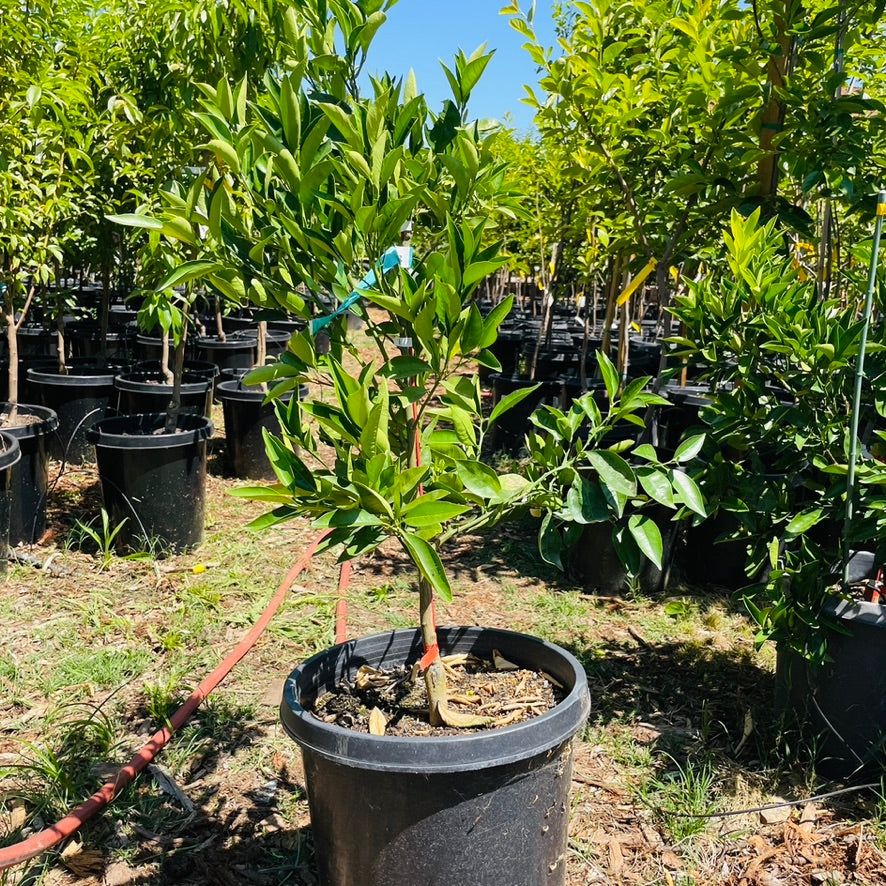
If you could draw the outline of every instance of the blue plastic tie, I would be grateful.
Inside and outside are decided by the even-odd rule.
[[[356,287],[335,311],[325,316],[316,319],[311,322],[310,328],[312,336],[328,325],[337,317],[349,310],[361,297],[364,292],[373,288],[377,281],[375,269],[370,269]],[[377,266],[383,276],[393,269],[402,266],[408,268],[412,267],[414,251],[411,247],[407,247],[405,262],[401,261],[401,247],[391,247],[378,259]]]

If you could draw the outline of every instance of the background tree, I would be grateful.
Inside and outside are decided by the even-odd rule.
[[[17,332],[25,320],[36,295],[47,288],[64,259],[64,248],[79,232],[76,221],[91,201],[94,169],[92,158],[95,115],[90,89],[99,74],[80,42],[90,12],[83,4],[73,3],[62,9],[53,3],[38,3],[25,7],[5,0],[0,10],[4,25],[0,39],[0,285],[3,291],[2,313],[9,357],[9,399],[14,413],[18,398],[18,361]]]
[[[718,0],[700,5],[683,0],[676,3],[603,0],[595,3],[582,3],[561,14],[561,55],[555,56],[539,44],[528,16],[520,14],[516,4],[506,10],[514,27],[528,38],[527,49],[541,68],[541,98],[530,90],[530,101],[536,108],[538,129],[571,143],[573,162],[582,169],[585,186],[605,203],[617,204],[617,218],[628,228],[636,267],[656,261],[656,285],[661,305],[669,302],[669,266],[690,251],[690,245],[741,198],[753,169],[747,158],[752,145],[747,125],[752,109],[760,103],[761,63],[746,51],[752,28],[734,0]]]

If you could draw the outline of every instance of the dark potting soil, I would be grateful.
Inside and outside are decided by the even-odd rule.
[[[316,700],[312,714],[318,719],[360,732],[400,736],[422,736],[439,737],[508,726],[543,714],[555,707],[565,695],[562,687],[545,674],[517,667],[497,657],[495,662],[464,655],[442,657],[447,674],[449,708],[459,713],[491,719],[487,725],[474,728],[458,728],[430,725],[427,712],[428,704],[424,678],[416,666],[390,669],[376,669],[365,665],[359,669],[354,680],[342,682]]]

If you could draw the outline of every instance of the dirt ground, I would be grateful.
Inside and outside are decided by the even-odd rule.
[[[547,570],[534,553],[533,526],[518,525],[464,541],[447,555],[456,598],[438,614],[441,623],[501,627],[537,633],[575,651],[588,670],[593,708],[589,725],[575,745],[567,884],[722,884],[726,886],[794,886],[798,884],[886,884],[886,859],[878,803],[870,793],[704,820],[695,833],[685,827],[690,812],[732,812],[810,796],[819,785],[776,739],[772,724],[772,659],[754,652],[751,632],[736,605],[720,592],[696,589],[664,599],[595,596],[570,586]],[[217,441],[209,481],[207,542],[195,552],[161,561],[103,561],[72,543],[76,519],[97,514],[101,499],[91,467],[69,472],[52,488],[51,533],[0,583],[0,612],[6,665],[0,670],[0,839],[7,844],[52,822],[35,811],[34,772],[21,766],[57,734],[69,702],[101,708],[116,723],[125,751],[110,759],[89,759],[95,787],[158,727],[159,685],[179,701],[247,630],[312,535],[296,524],[254,538],[241,527],[262,508],[226,495],[234,482],[220,477]],[[0,882],[62,886],[309,884],[316,882],[309,817],[299,753],[279,725],[278,707],[284,677],[299,660],[331,642],[338,568],[325,556],[296,580],[290,599],[252,651],[135,785],[61,850],[0,875]],[[412,624],[415,597],[401,555],[389,549],[356,566],[347,599],[350,636]],[[78,643],[86,650],[142,650],[147,664],[122,685],[99,689],[97,677],[46,680]],[[689,796],[704,771],[711,775],[695,805]]]

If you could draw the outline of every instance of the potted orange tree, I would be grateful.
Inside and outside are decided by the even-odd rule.
[[[417,627],[335,645],[296,668],[287,682],[280,714],[304,756],[319,873],[323,884],[412,884],[426,880],[466,883],[495,879],[513,885],[564,882],[571,742],[590,710],[584,672],[570,653],[534,637],[483,628],[437,628],[434,608],[452,597],[442,555],[448,541],[528,509],[539,508],[554,516],[543,523],[542,544],[548,556],[565,522],[590,523],[621,515],[648,485],[675,510],[682,494],[679,468],[650,458],[642,480],[618,451],[599,444],[618,421],[637,422],[655,397],[636,386],[602,412],[589,396],[540,418],[534,440],[539,462],[531,475],[501,474],[480,460],[489,427],[532,390],[505,396],[486,417],[475,366],[499,367],[489,350],[513,301],[508,298],[483,318],[474,300],[478,284],[505,262],[494,239],[497,217],[521,210],[489,148],[495,133],[467,118],[467,100],[490,56],[459,54],[449,77],[454,95],[435,115],[410,80],[373,79],[371,98],[355,93],[356,73],[383,14],[378,3],[304,3],[303,58],[281,79],[270,77],[257,97],[228,101],[240,88],[208,88],[203,114],[214,158],[204,214],[197,200],[192,217],[208,231],[198,253],[173,272],[266,308],[280,306],[309,320],[331,291],[339,307],[294,335],[279,362],[254,371],[250,381],[267,383],[272,402],[306,383],[324,394],[278,407],[282,433],[264,436],[276,483],[237,492],[267,502],[272,509],[252,525],[259,530],[302,515],[326,533],[321,547],[348,561],[390,542],[403,547],[417,588]],[[476,669],[487,681],[518,668],[545,699],[539,712],[520,693],[513,711],[451,686]],[[322,706],[354,688],[373,697],[370,713],[347,724]],[[640,549],[660,558],[660,536],[640,513],[628,528]],[[375,350],[355,349],[348,340],[345,313],[359,311]],[[419,699],[407,714],[395,704],[405,689]],[[397,245],[411,220],[413,242]],[[614,379],[615,369],[604,361],[601,371]],[[329,347],[318,346],[321,326]]]
[[[853,249],[853,266],[840,270],[843,297],[822,298],[815,282],[785,254],[785,235],[773,222],[761,223],[759,211],[745,218],[734,212],[725,240],[725,262],[675,300],[674,311],[684,328],[683,352],[705,365],[712,392],[702,415],[710,428],[701,488],[733,522],[732,539],[744,548],[747,576],[742,595],[758,628],[757,643],[772,641],[777,647],[778,705],[818,747],[820,769],[843,778],[882,765],[886,707],[878,665],[884,650],[886,618],[877,587],[884,559],[883,524],[885,471],[876,456],[881,450],[885,345],[883,322],[871,322],[871,306],[878,279],[877,255],[886,195],[880,196],[876,238]],[[867,438],[869,449],[859,449],[858,437]]]

